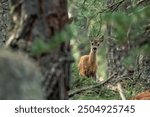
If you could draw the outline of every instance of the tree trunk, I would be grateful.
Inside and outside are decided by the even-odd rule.
[[[31,51],[28,48],[31,42],[35,41],[38,39],[40,39],[46,42],[51,41],[52,44],[55,40],[51,38],[63,29],[69,21],[68,17],[67,2],[66,0],[24,0],[19,2],[15,3],[15,7],[13,15],[15,24],[14,29],[14,33],[11,37],[7,43],[7,46],[10,45],[14,48],[20,48],[26,51]],[[69,88],[70,70],[70,44],[68,40],[68,42],[62,41],[64,42],[60,42],[58,46],[52,50],[41,55],[39,56],[37,60],[42,69],[43,75],[45,76],[45,80],[43,82],[43,86],[44,92],[46,99],[68,99],[68,94],[67,92]],[[17,19],[15,19],[15,16],[17,16]],[[23,42],[25,44],[19,44]],[[22,45],[26,45],[24,46],[22,48]]]
[[[132,74],[129,74],[130,71],[123,66],[122,61],[128,54],[128,52],[132,49],[137,47],[140,51],[140,48],[146,44],[149,45],[150,43],[149,39],[150,37],[149,28],[150,30],[150,24],[145,21],[145,26],[146,24],[145,30],[142,32],[145,32],[138,37],[136,38],[139,38],[135,40],[131,40],[132,42],[132,43],[130,42],[126,39],[126,43],[120,46],[116,43],[115,44],[115,39],[111,38],[114,36],[112,35],[114,30],[112,26],[109,25],[107,29],[108,29],[108,35],[107,44],[108,48],[107,49],[107,59],[108,73],[109,77],[113,72],[117,72],[119,76],[122,75],[126,75],[130,77],[130,79],[133,78],[134,82],[133,88],[134,86],[136,84],[140,85],[139,84],[141,85],[136,87],[140,87],[141,90],[149,89],[150,87],[150,61],[150,54],[147,52],[146,54],[140,53],[139,52],[139,56],[137,58],[137,62],[133,71],[132,69]],[[131,0],[127,0],[118,7],[122,12],[124,11],[125,13],[128,9],[128,7],[132,7],[131,4]],[[144,5],[146,6],[148,2],[144,1],[143,2],[143,3],[138,2],[135,7],[137,7],[140,5]],[[113,0],[108,0],[108,5],[113,3]],[[131,32],[127,32],[127,38],[129,38],[130,34],[129,33]],[[135,28],[133,25],[131,30],[135,30],[136,26]],[[142,28],[142,24],[137,24],[140,25],[141,25]],[[135,60],[136,62],[136,58],[134,58]],[[133,33],[132,35],[134,35]],[[129,82],[131,82],[130,80]],[[142,89],[143,88],[145,89]]]
[[[130,48],[128,40],[125,44],[120,45],[119,46],[115,40],[117,40],[113,38],[113,33],[114,29],[111,25],[107,25],[107,32],[108,30],[107,35],[108,35],[107,42],[107,71],[108,77],[112,75],[114,72],[118,74],[118,79],[120,75],[121,78],[122,75],[126,75],[127,71],[127,69],[123,65],[122,63],[124,58],[126,57],[128,52]],[[110,5],[114,3],[114,0],[108,0],[107,3],[108,6],[112,6]],[[116,83],[115,81],[114,83]],[[116,80],[117,82],[117,79]]]
[[[113,27],[110,25],[108,25],[107,28],[108,32],[107,35],[108,33],[107,44],[107,73],[108,77],[115,72],[120,76],[123,74],[124,74],[125,70],[124,66],[122,65],[122,61],[126,53],[126,47],[119,47],[115,40],[114,38],[113,40],[113,34],[112,36],[113,32],[112,34],[113,30]],[[114,0],[108,0],[108,3],[107,1],[108,6],[114,3]]]
[[[7,0],[1,0],[0,3],[0,45],[3,45],[5,42],[7,38],[8,34],[8,28],[10,23],[9,20],[10,22],[9,15],[9,1]]]
[[[150,51],[149,53],[150,45],[150,22],[145,21],[143,25],[144,25],[143,29],[143,33],[141,33],[137,40],[133,43],[135,48],[135,46],[139,48],[139,52],[137,58],[136,57],[136,61],[133,77],[134,82],[137,82],[132,86],[135,87],[134,85],[138,85],[140,92],[141,91],[145,90],[150,89]],[[147,7],[150,2],[150,1],[142,1],[140,2],[141,1],[137,2],[137,6],[140,6],[144,8],[145,7]],[[141,48],[145,46],[149,47],[148,48],[141,51]],[[142,28],[142,24],[138,24],[141,25]]]
[[[150,56],[148,55],[142,55],[142,54],[137,58],[137,60],[138,58],[136,67],[137,69],[135,71],[134,78],[139,82],[141,82],[141,84],[144,89],[144,90],[149,89],[150,89]]]

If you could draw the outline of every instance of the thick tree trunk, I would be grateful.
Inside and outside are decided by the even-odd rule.
[[[23,0],[22,2],[15,4],[15,9],[20,9],[18,10],[14,10],[14,16],[17,16],[17,19],[14,19],[16,24],[16,27],[14,27],[14,34],[16,35],[12,35],[12,40],[11,37],[7,43],[7,46],[10,45],[13,47],[18,48],[23,48],[23,50],[29,51],[28,48],[28,44],[29,44],[37,39],[40,39],[46,42],[49,41],[54,42],[52,38],[55,34],[61,31],[69,21],[68,19],[67,2],[66,0]],[[69,41],[67,42],[66,43],[65,41],[60,43],[57,47],[41,56],[38,58],[38,62],[41,67],[42,67],[42,71],[45,77],[45,79],[43,82],[43,86],[44,92],[46,99],[68,99],[68,95],[67,90],[69,89],[70,69],[70,45]],[[23,42],[25,46],[21,47],[20,42]]]

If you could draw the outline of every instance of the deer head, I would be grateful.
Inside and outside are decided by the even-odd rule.
[[[96,52],[98,48],[103,41],[104,40],[104,36],[99,37],[101,38],[94,38],[90,40],[91,47],[91,51]]]

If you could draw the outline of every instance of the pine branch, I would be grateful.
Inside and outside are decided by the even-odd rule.
[[[74,95],[82,92],[88,90],[99,87],[109,82],[111,79],[116,78],[117,74],[118,73],[115,73],[112,75],[107,79],[106,80],[101,82],[100,84],[88,86],[89,87],[84,87],[79,89],[73,90],[75,91],[70,91],[69,93],[69,97],[75,96]]]
[[[83,3],[84,4],[85,4],[87,0],[84,0]]]
[[[147,1],[145,0],[141,0],[137,2],[136,5],[137,6],[141,5],[143,3]]]
[[[125,2],[125,0],[121,0],[121,1],[114,3],[108,6],[101,11],[100,10],[97,14],[105,12],[109,12],[110,11],[114,12],[121,4]]]
[[[108,5],[108,10],[109,8],[111,12],[111,10],[114,11],[124,2],[125,2],[125,0],[121,0],[121,1],[114,3],[109,6]]]

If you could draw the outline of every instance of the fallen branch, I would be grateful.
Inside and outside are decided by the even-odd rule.
[[[117,88],[119,93],[122,100],[126,100],[126,98],[121,84],[118,82],[117,84]]]
[[[82,92],[86,90],[88,90],[99,87],[102,85],[103,85],[109,82],[111,79],[116,77],[117,75],[117,73],[114,74],[109,77],[109,78],[104,81],[103,80],[100,84],[94,85],[89,86],[78,89],[74,90],[75,91],[70,91],[69,93],[69,97],[75,96],[74,95]]]

